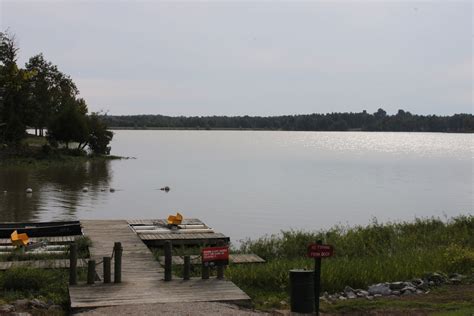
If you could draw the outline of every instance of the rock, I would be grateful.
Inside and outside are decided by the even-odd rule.
[[[434,273],[430,273],[425,276],[425,277],[429,282],[429,283],[433,282],[436,285],[438,285],[446,283],[448,281],[448,277],[445,275],[440,273],[436,273],[436,272]]]
[[[282,300],[281,302],[280,300],[280,305],[286,305],[286,301]]]
[[[9,313],[14,311],[15,309],[16,308],[12,305],[8,304],[5,304],[0,306],[0,314]]]
[[[26,193],[31,193],[34,191],[30,188],[27,188],[26,191]]]
[[[347,300],[347,298],[341,295],[341,296],[338,297],[339,300]]]
[[[415,287],[407,286],[405,287],[399,291],[403,293],[404,293],[408,291],[412,292],[412,293],[416,292],[416,288]]]
[[[417,289],[415,293],[418,294],[423,294],[426,293],[421,290]]]
[[[63,310],[61,306],[59,305],[53,305],[49,306],[48,310],[53,311],[61,311]]]
[[[373,296],[369,295],[365,297],[369,300],[373,300],[375,298]]]
[[[392,290],[392,294],[398,296],[402,293],[401,292],[397,290],[393,291]]]
[[[453,284],[457,284],[461,283],[462,280],[458,278],[451,278],[450,277],[449,282]]]
[[[404,286],[405,288],[405,282],[393,282],[389,284],[389,286],[390,290],[401,290]]]
[[[88,188],[87,187],[83,187],[82,190],[82,192],[88,192]]]
[[[344,293],[345,297],[350,298],[348,299],[352,299],[357,298],[357,296],[354,292],[354,289],[350,288],[352,287],[346,286],[344,289]]]
[[[31,306],[37,309],[48,309],[48,304],[45,303],[37,299],[34,299],[30,301]]]
[[[389,285],[384,283],[380,283],[378,284],[377,284],[369,286],[368,290],[369,294],[374,295],[378,294],[383,295],[390,295],[391,293],[391,291]]]
[[[9,315],[14,316],[31,316],[33,315],[28,312],[14,312]]]
[[[27,299],[18,299],[13,302],[15,309],[25,309],[29,308],[30,304],[30,301]]]
[[[465,277],[464,275],[456,273],[451,273],[450,275],[449,273],[449,278],[457,278],[464,279]]]
[[[414,293],[410,291],[406,291],[402,293],[402,296],[407,296],[415,294]]]
[[[359,297],[365,297],[369,296],[369,292],[364,290],[357,290],[356,295]]]
[[[383,296],[380,294],[374,294],[373,296],[374,298],[381,297]]]
[[[414,279],[410,282],[415,286],[418,287],[423,286],[425,282],[421,279],[417,278],[418,279]]]

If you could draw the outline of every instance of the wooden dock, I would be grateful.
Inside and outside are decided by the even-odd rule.
[[[54,259],[50,260],[39,260],[17,261],[10,261],[0,262],[0,270],[7,270],[11,268],[18,267],[26,267],[46,269],[65,269],[69,268],[69,259]],[[78,268],[82,268],[87,267],[87,263],[86,259],[78,259],[77,266]]]
[[[241,264],[262,263],[267,262],[262,258],[257,255],[253,254],[229,254],[229,262],[235,264]],[[180,256],[172,256],[172,265],[184,265],[184,257]],[[202,264],[200,255],[191,255],[190,260],[191,264],[199,265]],[[159,259],[160,264],[164,265],[165,260],[165,256],[160,256]]]
[[[232,282],[213,278],[207,280],[193,279],[186,281],[176,278],[169,282],[164,282],[164,271],[151,252],[138,236],[132,230],[128,222],[124,220],[89,220],[81,222],[84,234],[92,240],[92,245],[89,249],[92,257],[97,262],[101,261],[104,256],[110,256],[115,242],[121,242],[123,247],[122,266],[122,283],[116,284],[112,283],[108,284],[97,282],[93,285],[83,284],[69,287],[71,305],[72,309],[88,308],[119,305],[155,303],[214,301],[232,302],[246,304],[250,301],[249,297]],[[98,265],[99,274],[101,274],[101,269]]]
[[[177,233],[169,231],[170,232],[142,233],[137,234],[145,244],[152,247],[162,247],[166,241],[170,240],[175,245],[206,245],[213,246],[217,245],[220,240],[227,244],[230,242],[230,237],[218,232],[206,233]],[[167,223],[165,219],[138,219],[136,220],[129,220],[128,224],[132,226],[146,226],[157,225],[165,227]],[[187,225],[205,225],[201,220],[193,218],[185,218],[182,224]]]

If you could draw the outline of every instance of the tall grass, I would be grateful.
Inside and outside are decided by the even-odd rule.
[[[0,300],[9,301],[21,298],[38,298],[58,304],[66,307],[69,303],[68,286],[68,274],[67,270],[51,269],[39,269],[27,267],[15,267],[0,273]]]
[[[418,219],[413,222],[380,223],[374,219],[370,225],[352,227],[336,226],[328,230],[309,232],[292,230],[254,240],[245,240],[237,251],[255,253],[267,260],[267,264],[251,265],[231,265],[226,272],[226,276],[245,289],[255,298],[262,294],[272,294],[279,297],[286,296],[288,292],[288,270],[296,268],[313,268],[314,261],[306,257],[307,246],[319,239],[335,247],[335,257],[323,260],[322,271],[322,290],[330,292],[340,291],[347,285],[356,288],[364,288],[371,284],[379,282],[405,280],[416,277],[422,277],[425,273],[434,271],[468,273],[474,272],[474,215],[456,217],[445,221],[436,218],[426,219]]]

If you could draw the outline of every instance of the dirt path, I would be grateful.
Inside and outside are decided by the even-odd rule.
[[[80,316],[117,315],[187,315],[200,316],[215,315],[232,316],[237,315],[252,316],[256,315],[260,316],[269,314],[242,308],[235,305],[221,303],[205,302],[197,302],[195,303],[184,303],[180,304],[176,303],[164,304],[154,304],[128,305],[96,308],[96,309],[73,314]]]

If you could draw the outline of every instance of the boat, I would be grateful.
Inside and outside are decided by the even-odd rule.
[[[61,236],[82,235],[82,231],[81,226],[79,221],[65,221],[63,222],[47,222],[25,223],[27,222],[19,223],[0,223],[0,238],[10,238],[12,233],[16,230],[18,234],[25,233],[30,237],[46,237]]]

